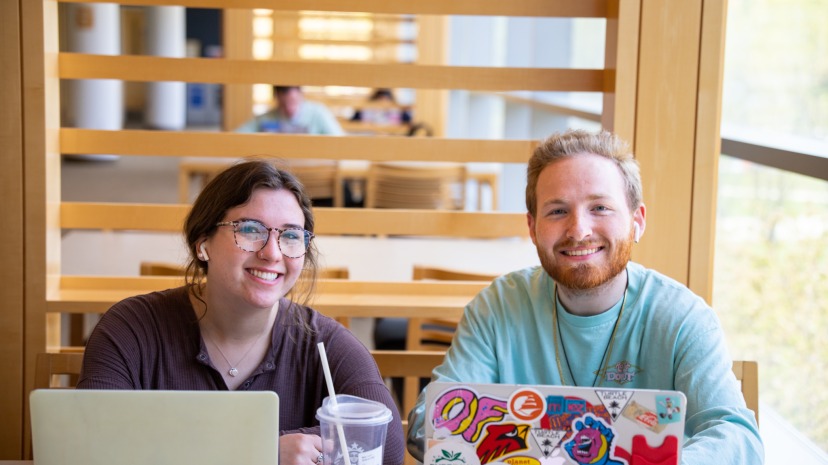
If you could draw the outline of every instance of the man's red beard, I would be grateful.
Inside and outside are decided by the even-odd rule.
[[[583,263],[572,266],[561,266],[559,261],[550,259],[545,250],[538,249],[540,261],[545,271],[561,286],[575,290],[587,290],[596,288],[606,283],[623,271],[630,260],[633,241],[631,237],[615,242],[608,264],[600,266]],[[575,243],[563,244],[563,248],[573,248],[579,245]]]

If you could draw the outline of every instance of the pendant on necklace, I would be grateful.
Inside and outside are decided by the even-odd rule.
[[[228,374],[232,377],[236,377],[239,373],[237,369],[238,368],[232,367],[228,370]]]

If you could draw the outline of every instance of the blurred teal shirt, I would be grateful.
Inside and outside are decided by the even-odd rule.
[[[682,451],[682,465],[763,464],[764,451],[753,412],[746,408],[725,342],[722,328],[713,309],[683,285],[657,272],[629,262],[627,296],[611,352],[603,365],[602,360],[622,304],[621,299],[605,313],[584,317],[570,314],[559,304],[557,310],[569,364],[561,351],[558,355],[564,379],[563,383],[556,359],[552,312],[554,282],[541,267],[528,268],[499,277],[468,304],[443,364],[434,370],[433,378],[438,381],[557,385],[572,385],[571,367],[578,386],[592,386],[599,370],[598,386],[674,390],[682,391],[687,397],[686,438]],[[409,451],[421,461],[423,451],[424,397],[421,392],[416,408],[409,415]]]
[[[311,101],[303,101],[297,112],[291,120],[280,113],[275,108],[246,122],[235,130],[236,132],[247,133],[263,132],[323,135],[344,135],[344,131],[330,110],[320,103]]]

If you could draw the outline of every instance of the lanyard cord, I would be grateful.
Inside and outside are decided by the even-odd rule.
[[[554,297],[553,308],[553,337],[555,341],[555,357],[562,384],[566,386],[558,350],[558,342],[560,342],[561,350],[568,369],[568,372],[574,386],[577,386],[563,340],[563,336],[560,327],[560,322],[557,315],[558,298],[557,283],[553,281],[553,293]],[[604,352],[599,369],[595,371],[595,378],[592,385],[593,387],[597,386],[602,368],[611,355],[616,333],[624,310],[627,296],[627,290],[629,282],[629,276],[627,276],[627,284],[625,287],[621,308],[617,317],[609,340]]]

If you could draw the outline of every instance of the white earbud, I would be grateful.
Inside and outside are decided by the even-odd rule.
[[[637,243],[639,242],[640,238],[640,228],[638,224],[636,223],[634,223],[634,242]]]
[[[200,252],[199,258],[203,260],[204,261],[208,261],[209,257],[206,251],[205,247],[205,243],[202,243],[199,248]]]

